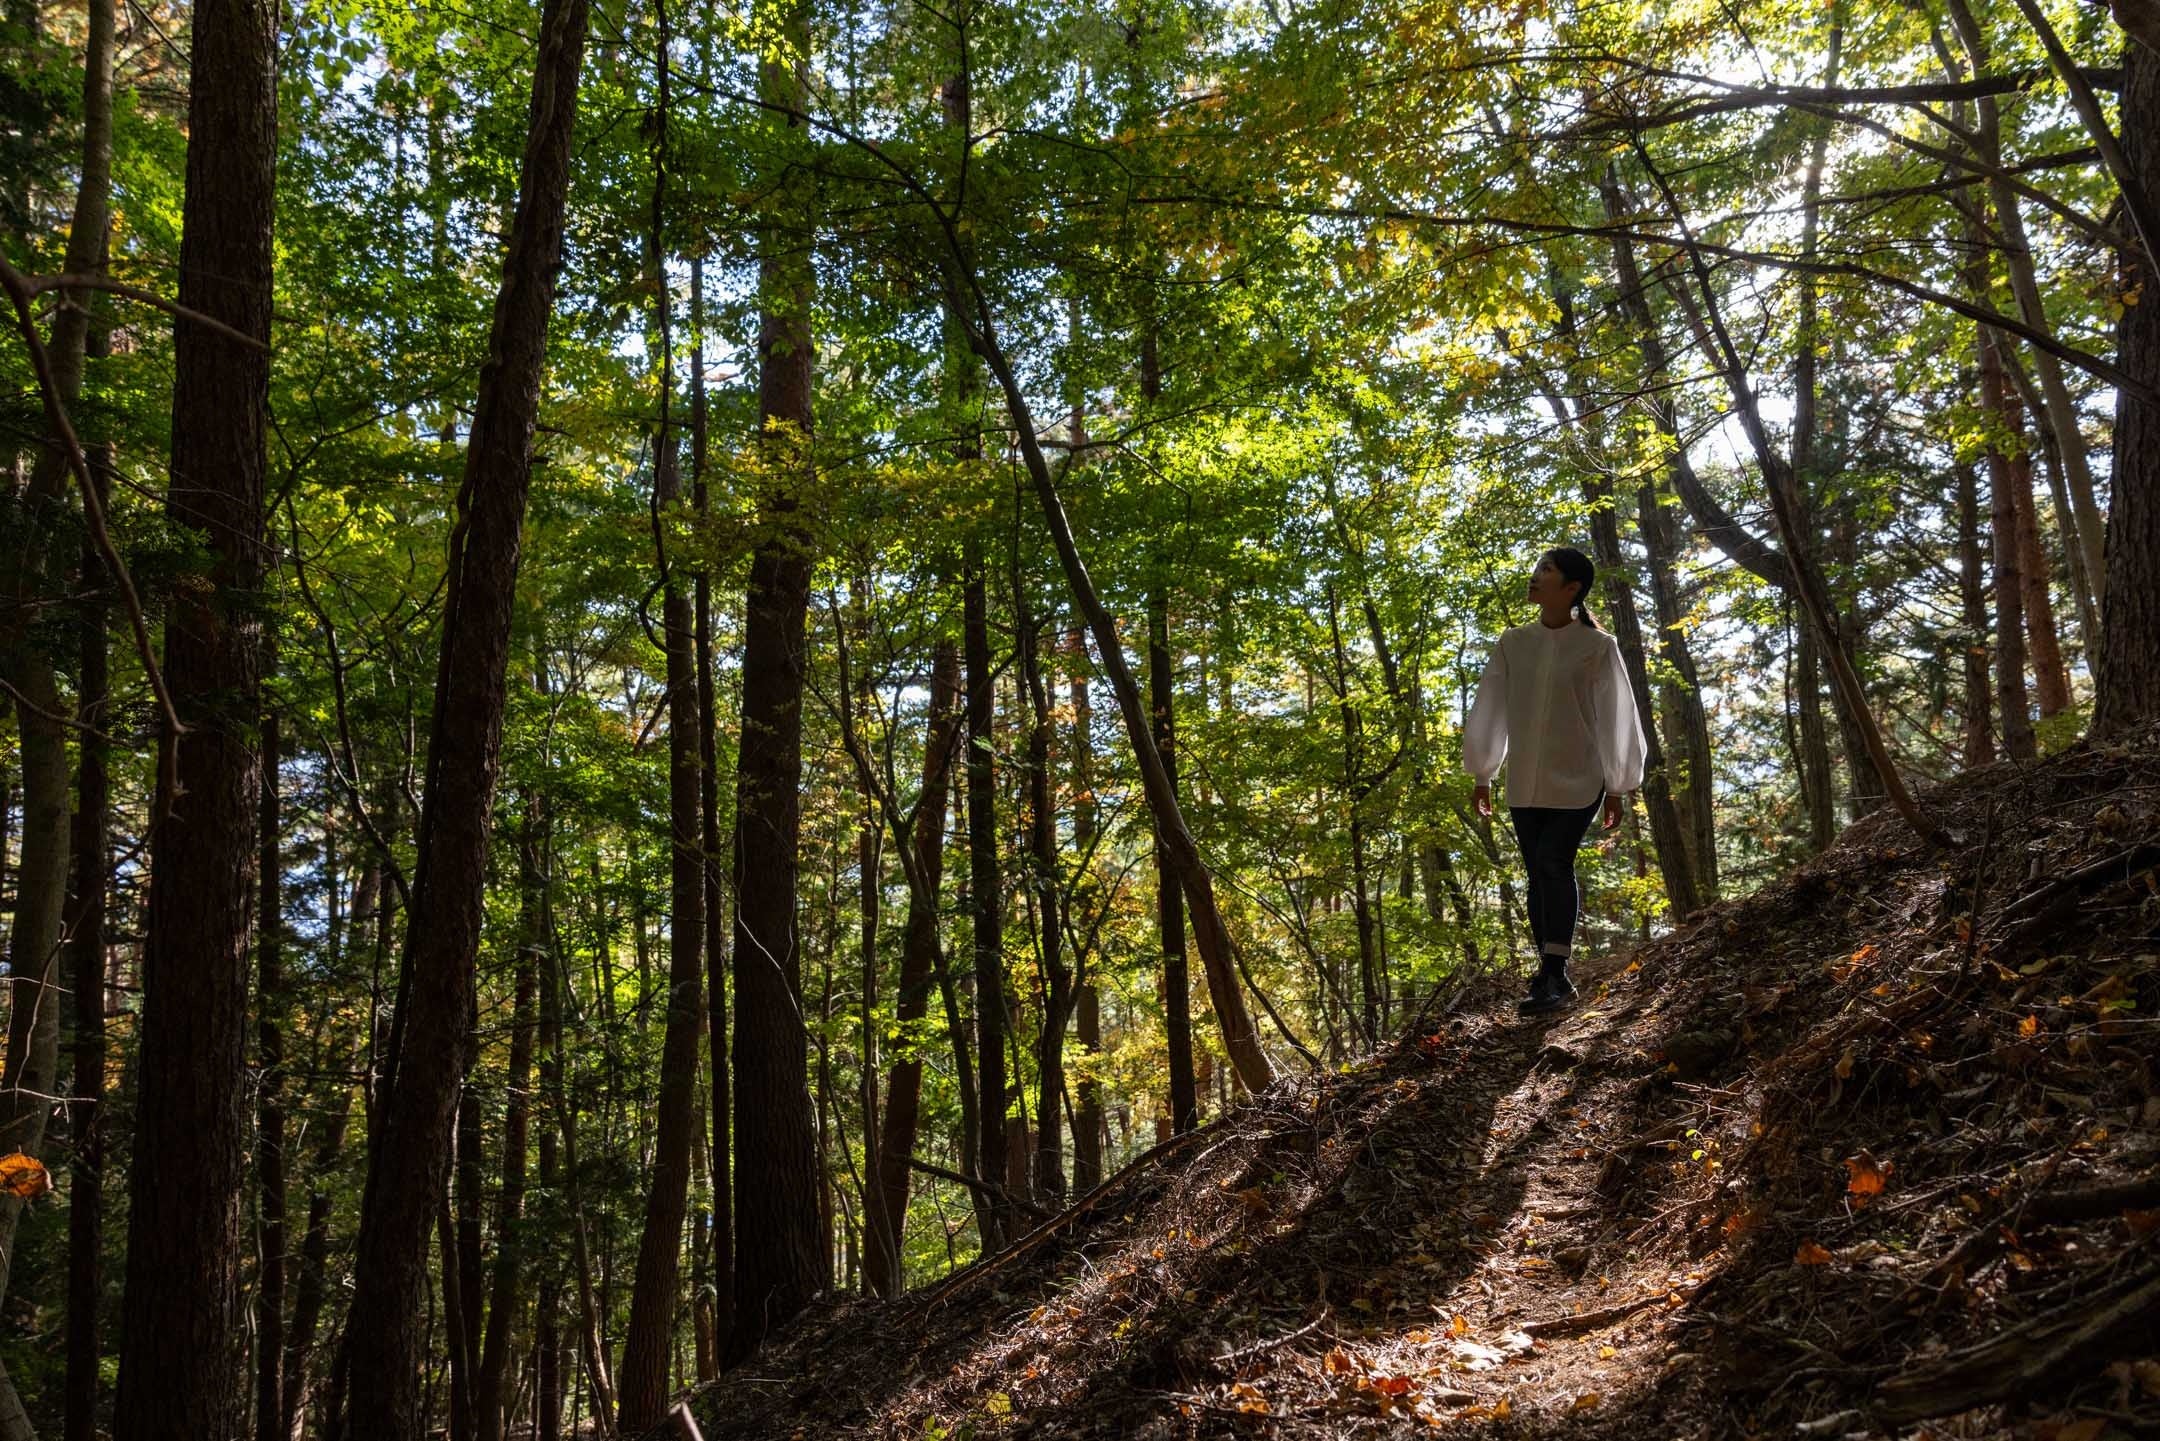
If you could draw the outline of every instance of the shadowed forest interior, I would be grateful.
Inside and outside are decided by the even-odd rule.
[[[1958,786],[2150,742],[2160,684],[2160,17],[2152,0],[1523,0],[1516,4],[1255,0],[470,0],[7,0],[0,24],[0,464],[0,889],[8,1026],[0,1115],[0,1436],[376,1441],[645,1434],[692,1388],[752,1364],[839,1297],[903,1298],[1033,1240],[1125,1169],[1213,1123],[1224,1136],[1405,1037],[1476,1034],[1500,1067],[1429,1155],[1467,1166],[1541,1052],[1518,1034],[1434,1030],[1535,959],[1510,817],[1474,807],[1461,728],[1497,636],[1538,617],[1523,588],[1549,547],[1582,549],[1646,733],[1648,768],[1622,823],[1583,851],[1582,954],[1692,956],[1688,919],[1785,886],[1854,823],[1905,828],[1868,855],[1970,868],[1963,981],[1984,909],[2047,877]],[[2097,1025],[2160,1003],[2149,894],[2125,902]]]

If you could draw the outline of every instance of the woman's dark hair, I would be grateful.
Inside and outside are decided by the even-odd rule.
[[[1579,584],[1580,590],[1574,606],[1581,622],[1594,630],[1599,629],[1587,603],[1595,577],[1595,568],[1590,558],[1580,551],[1571,547],[1556,547],[1545,553],[1566,581]]]

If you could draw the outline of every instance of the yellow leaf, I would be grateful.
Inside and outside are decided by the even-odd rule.
[[[1467,1318],[1459,1313],[1452,1317],[1448,1329],[1450,1335],[1457,1337],[1467,1336],[1471,1328]]]
[[[2030,1014],[2019,1022],[2018,1029],[2019,1035],[2023,1038],[2032,1038],[2036,1036],[2039,1030],[2039,1023],[2036,1015]]]
[[[1607,1344],[1599,1346],[1598,1357],[1601,1361],[1611,1359],[1617,1354],[1613,1346]]]
[[[1575,1414],[1592,1410],[1597,1406],[1600,1400],[1600,1395],[1596,1392],[1586,1392],[1576,1397],[1569,1409],[1569,1414]]]
[[[1818,1266],[1828,1264],[1834,1259],[1831,1253],[1812,1240],[1799,1246],[1794,1258],[1795,1264],[1805,1266]]]
[[[18,1151],[0,1158],[0,1190],[27,1200],[41,1196],[54,1189],[51,1177],[43,1163]]]
[[[1511,1402],[1504,1398],[1495,1404],[1492,1410],[1493,1419],[1508,1419],[1512,1414]]]

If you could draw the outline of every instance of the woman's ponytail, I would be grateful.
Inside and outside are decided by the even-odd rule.
[[[1580,586],[1574,608],[1581,622],[1593,630],[1600,629],[1587,603],[1595,578],[1595,568],[1590,558],[1580,551],[1571,547],[1557,547],[1546,553],[1565,580]]]

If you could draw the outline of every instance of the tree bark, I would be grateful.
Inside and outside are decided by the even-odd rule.
[[[704,1025],[705,919],[705,863],[702,841],[701,739],[705,725],[698,706],[696,635],[692,593],[664,548],[655,558],[661,571],[669,734],[670,894],[670,964],[654,1147],[625,1348],[618,1376],[619,1429],[634,1436],[661,1424],[671,1391],[668,1375],[689,1184],[699,1045]],[[658,127],[655,140],[656,171],[649,247],[659,361],[659,421],[654,443],[654,525],[680,501],[677,444],[670,417],[674,378],[663,219],[667,172],[668,66],[658,66]],[[667,55],[669,29],[664,3],[658,7],[658,54]]]
[[[1083,1196],[1103,1181],[1104,1119],[1101,1088],[1091,1063],[1102,1047],[1100,1003],[1089,963],[1076,980],[1076,1037],[1087,1067],[1077,1087],[1072,1117],[1074,1190]],[[1096,845],[1097,807],[1093,788],[1092,713],[1084,635],[1077,628],[1067,633],[1065,648],[1071,665],[1070,690],[1074,721],[1071,747],[1075,852],[1083,858],[1092,855]]]
[[[1990,437],[1986,453],[1990,478],[1996,642],[1995,653],[1996,686],[2004,750],[2012,760],[2029,761],[2037,757],[2026,688],[2023,590],[2016,532],[2013,462],[2001,439]],[[1977,329],[1980,401],[1984,411],[2000,418],[2006,405],[2006,388],[1994,334],[1983,327]]]
[[[257,1271],[255,1291],[255,1441],[289,1441],[289,1433],[282,1433],[287,1200],[283,1036],[280,1016],[287,1004],[283,977],[279,720],[274,700],[264,708],[261,724],[260,820],[258,833],[257,1032],[258,1079],[256,1156],[257,1228]],[[266,645],[265,672],[275,675],[276,646],[274,638]]]
[[[444,1190],[458,1089],[470,1038],[482,893],[501,728],[509,640],[538,401],[558,266],[588,0],[545,0],[519,191],[466,457],[444,601],[445,617],[427,757],[427,772],[387,1094],[380,1105],[381,1145],[371,1147],[347,1332],[349,1387],[345,1435],[372,1441],[414,1441],[424,1423],[419,1411],[420,1332],[414,1322],[424,1297],[428,1226]]]
[[[1156,839],[1157,901],[1157,930],[1161,952],[1164,1020],[1168,1058],[1169,1110],[1172,1134],[1183,1134],[1199,1125],[1198,1091],[1192,1050],[1190,992],[1186,955],[1185,902],[1181,882],[1167,844],[1159,834]],[[1158,587],[1147,598],[1147,674],[1150,698],[1151,733],[1172,791],[1178,783],[1173,662],[1168,641],[1168,596]]]
[[[138,1094],[115,1434],[130,1441],[164,1437],[228,1441],[245,1426],[239,1262],[246,1149],[246,1007],[260,765],[252,744],[260,713],[262,540],[272,283],[278,7],[260,0],[202,0],[193,13],[187,161],[178,303],[261,343],[250,345],[187,317],[176,321],[168,515],[178,531],[201,533],[209,566],[176,582],[165,634],[164,678],[187,733],[164,737],[181,801],[154,816],[138,1057]]]
[[[707,1025],[711,1089],[712,1284],[715,1363],[724,1350],[734,1322],[734,1277],[730,1129],[731,1121],[727,986],[729,968],[719,820],[716,699],[712,663],[711,568],[700,565],[695,579],[694,616],[698,692],[701,838],[703,873],[704,950],[707,980]],[[691,261],[691,324],[693,329],[691,442],[693,507],[701,520],[711,513],[707,482],[709,415],[705,370],[704,256],[699,252]]]
[[[312,1157],[313,1176],[307,1220],[302,1236],[291,1318],[285,1334],[285,1356],[282,1366],[281,1439],[298,1435],[306,1409],[309,1387],[308,1373],[327,1289],[332,1203],[331,1177],[341,1155],[351,1109],[351,1090],[341,1085],[334,1107],[323,1122],[323,1130]]]
[[[1002,939],[1003,894],[996,819],[994,666],[989,646],[987,578],[979,541],[969,540],[963,564],[967,755],[965,771],[972,957],[975,982],[977,1089],[980,1120],[976,1176],[1004,1184],[1009,1150],[1005,1121],[1008,1102],[1005,1074],[1005,1044],[1008,1013]],[[1002,1248],[1005,1238],[1005,1208],[987,1188],[977,1190],[980,1243],[985,1254]]]
[[[2072,505],[2065,529],[2066,541],[2079,552],[2073,576],[2098,577],[2104,570],[2102,541],[2104,528],[2082,429],[2058,358],[2035,347],[2033,361],[2044,406],[2042,420],[2055,439]],[[2053,331],[2040,293],[2017,190],[2003,170],[2000,109],[1994,96],[1979,96],[1976,101],[1973,135],[1976,159],[1994,171],[1987,188],[2019,318],[2038,330]],[[1967,0],[1950,0],[1949,14],[1974,75],[1986,73],[1990,64],[1989,46]],[[2091,611],[2095,599],[2088,593],[2080,593],[2081,611]],[[2088,648],[2099,638],[2087,635]]]
[[[1058,863],[1057,824],[1051,763],[1055,727],[1050,690],[1043,671],[1041,648],[1048,631],[1024,614],[1017,631],[1023,683],[1033,705],[1028,754],[1030,879],[1035,891],[1036,926],[1044,994],[1037,1049],[1038,1095],[1032,1194],[1055,1207],[1066,1194],[1063,1158],[1065,1078],[1064,1043],[1073,1008],[1072,974],[1066,963],[1063,942],[1063,902]]]
[[[1032,410],[998,341],[985,294],[955,239],[948,234],[947,258],[958,273],[950,277],[949,306],[997,381],[1013,424],[1022,461],[1029,475],[1069,587],[1095,641],[1132,746],[1161,850],[1169,857],[1185,895],[1226,1050],[1248,1092],[1256,1094],[1270,1085],[1274,1074],[1245,1004],[1232,956],[1230,939],[1214,894],[1211,875],[1188,828],[1171,779],[1162,766],[1139,691],[1118,636],[1116,620],[1100,598],[1078,548],[1053,475],[1038,441]]]
[[[2099,738],[2119,735],[2160,715],[2160,403],[2123,389],[2117,393],[2112,494],[2106,541],[2106,570],[2093,732]],[[2160,264],[2150,252],[2122,254],[2118,290],[2126,300],[2118,325],[2118,366],[2153,387],[2160,384]],[[2121,112],[2123,154],[2148,194],[2160,193],[2160,53],[2135,43],[2126,44]]]
[[[813,370],[808,199],[799,172],[784,182],[761,243],[760,410],[771,482],[760,498],[765,533],[753,555],[745,610],[734,861],[734,1128],[735,1316],[723,1365],[743,1360],[827,1283],[827,1262],[819,1218],[817,1153],[809,1092],[796,911],[805,636],[810,574],[809,542],[798,495],[811,461]],[[760,85],[769,101],[799,110],[809,43],[807,13],[793,4],[785,21],[785,53],[762,64]]]
[[[959,737],[960,657],[956,643],[940,636],[933,653],[921,787],[914,812],[911,864],[915,871],[905,923],[901,969],[895,1000],[895,1026],[899,1037],[887,1077],[877,1153],[877,1181],[866,1198],[865,1270],[872,1289],[889,1299],[904,1287],[904,1238],[910,1178],[919,1125],[923,1061],[919,1031],[928,1011],[930,988],[941,965],[938,900],[941,888],[951,760]]]
[[[1956,482],[1960,599],[1963,633],[1960,638],[1964,687],[1963,760],[1968,769],[1991,764],[1996,759],[1989,668],[1989,622],[1979,534],[1977,478],[1970,463],[1960,462],[1956,468]]]
[[[81,724],[73,860],[73,902],[67,928],[73,1004],[72,1157],[69,1208],[66,1360],[63,1427],[64,1441],[96,1441],[100,1384],[105,1137],[103,1108],[107,1045],[107,896],[110,880],[110,791],[107,741],[108,658],[102,560],[93,541],[85,539],[81,574],[91,596],[84,611],[77,714]],[[97,0],[92,17],[101,9],[108,32],[112,23],[110,4]],[[93,472],[101,487],[110,464]],[[109,56],[110,33],[102,41]]]
[[[530,1128],[530,1094],[538,981],[537,950],[544,942],[534,887],[520,886],[520,909],[500,1180],[494,1231],[496,1248],[475,1399],[479,1441],[504,1441],[509,1397],[506,1390],[512,1335],[519,1317],[524,1270],[524,1207]]]

